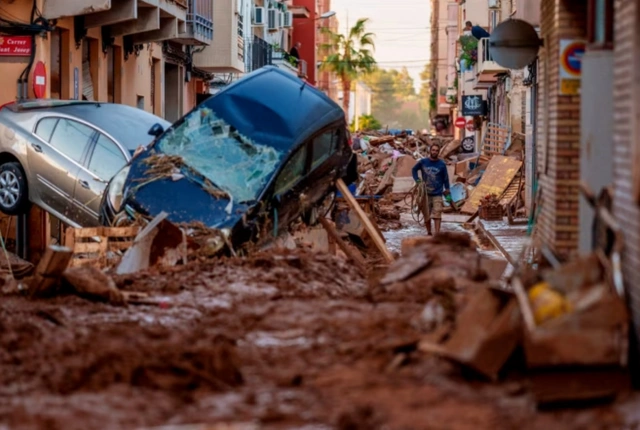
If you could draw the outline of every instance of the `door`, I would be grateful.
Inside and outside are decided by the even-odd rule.
[[[127,159],[118,145],[109,138],[102,134],[98,133],[95,145],[86,167],[79,170],[77,183],[75,189],[73,200],[79,214],[79,223],[83,226],[94,226],[99,224],[99,213],[102,196],[109,180],[127,163]]]
[[[38,138],[34,138],[28,148],[29,178],[31,196],[34,201],[40,202],[59,216],[66,217],[72,222],[78,215],[72,204],[73,194],[78,174],[90,142],[95,132],[92,128],[70,119],[49,117],[41,119],[36,126],[35,134]]]

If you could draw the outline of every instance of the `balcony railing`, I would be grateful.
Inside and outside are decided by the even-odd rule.
[[[250,55],[251,59],[250,63],[251,67],[249,71],[253,71],[273,63],[273,46],[266,41],[256,36],[255,35],[250,47],[251,53]]]
[[[477,61],[473,68],[474,76],[476,77],[474,89],[485,89],[491,87],[497,80],[496,75],[506,72],[508,70],[494,61],[491,55],[489,42],[489,38],[483,38],[478,41]]]
[[[213,38],[213,2],[210,0],[184,0],[188,2],[188,8],[185,25],[185,31],[181,33],[177,41],[187,45],[209,45]]]

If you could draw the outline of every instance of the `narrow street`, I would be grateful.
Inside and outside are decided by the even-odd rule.
[[[352,266],[341,258],[299,250],[260,254],[244,259],[233,258],[144,271],[114,278],[119,289],[128,292],[151,293],[155,304],[115,306],[70,296],[30,301],[15,295],[4,295],[0,308],[0,429],[65,429],[174,428],[187,424],[218,423],[204,428],[263,429],[527,429],[633,429],[638,396],[622,395],[616,403],[582,409],[562,409],[537,413],[517,359],[509,367],[501,383],[488,383],[464,373],[460,367],[415,348],[423,333],[421,318],[425,302],[424,293],[404,294],[381,290],[363,279]],[[391,249],[397,248],[401,239],[423,235],[423,230],[407,221],[405,228],[385,233]],[[460,224],[444,221],[442,230],[461,232]]]

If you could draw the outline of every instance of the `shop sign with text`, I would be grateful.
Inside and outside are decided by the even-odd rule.
[[[31,40],[31,36],[0,36],[0,57],[17,56],[25,56],[27,57],[31,55],[32,48]]]

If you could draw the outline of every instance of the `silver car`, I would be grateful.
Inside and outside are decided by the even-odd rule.
[[[171,124],[161,118],[139,109],[119,104],[79,101],[32,100],[7,104],[0,108],[0,211],[9,215],[19,215],[27,213],[30,201],[73,227],[99,226],[98,214],[102,195],[108,182],[132,157],[138,147],[147,145]]]

